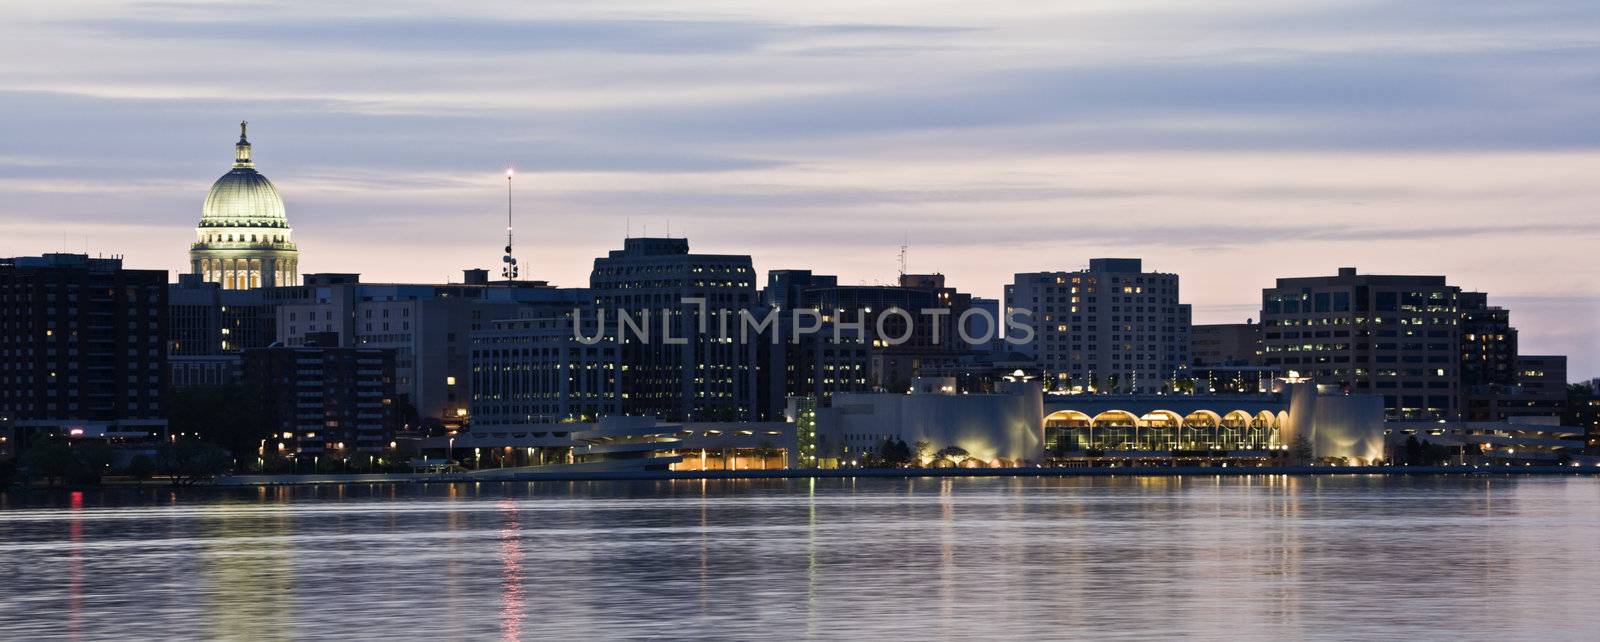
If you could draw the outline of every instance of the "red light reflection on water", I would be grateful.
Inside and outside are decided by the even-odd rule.
[[[69,609],[68,628],[70,639],[80,639],[80,625],[82,617],[83,595],[83,565],[81,544],[83,537],[83,525],[81,520],[75,517],[69,522],[68,533],[70,545],[68,553],[69,569],[68,604]],[[75,513],[83,509],[84,497],[82,491],[74,491],[70,494],[69,509]]]

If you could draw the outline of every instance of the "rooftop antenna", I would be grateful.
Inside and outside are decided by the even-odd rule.
[[[899,276],[903,278],[907,273],[908,238],[903,236],[903,241],[899,249]]]
[[[519,275],[518,261],[513,257],[512,179],[514,175],[514,169],[508,166],[506,170],[507,190],[507,224],[506,228],[507,236],[505,248],[505,254],[502,259],[503,264],[502,276],[509,280],[516,280]]]
[[[627,217],[625,225],[625,238],[631,238],[631,217]]]

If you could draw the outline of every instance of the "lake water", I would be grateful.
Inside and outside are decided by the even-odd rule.
[[[994,478],[533,483],[216,489],[13,492],[0,496],[0,639],[729,639],[1407,639],[1596,639],[1600,630],[1600,477],[1202,477],[1176,478]]]

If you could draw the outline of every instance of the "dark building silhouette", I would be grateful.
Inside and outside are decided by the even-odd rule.
[[[1489,305],[1487,293],[1479,292],[1462,292],[1459,301],[1461,320],[1461,386],[1469,392],[1491,386],[1513,386],[1516,381],[1516,359],[1518,351],[1518,333],[1510,322],[1510,312],[1506,308]]]
[[[826,277],[816,278],[812,286],[799,291],[799,307],[819,310],[823,324],[841,325],[841,337],[862,337],[871,348],[869,382],[874,388],[902,391],[908,390],[912,379],[925,370],[947,370],[958,366],[962,357],[987,346],[969,346],[957,333],[959,317],[973,305],[971,295],[946,286],[943,274],[903,274],[898,285],[828,285]],[[939,316],[924,314],[928,310],[940,310]],[[903,310],[906,314],[892,313],[891,309]]]
[[[1244,323],[1193,325],[1189,334],[1191,365],[1195,368],[1206,366],[1257,366],[1262,364],[1261,325],[1248,321]]]
[[[266,347],[276,341],[275,303],[268,300],[264,289],[242,290],[225,290],[220,284],[206,281],[198,274],[181,274],[178,283],[168,286],[169,326],[168,353],[175,356],[235,354],[247,349]]]
[[[686,238],[627,238],[623,248],[595,260],[589,283],[597,310],[606,314],[606,332],[615,334],[620,312],[648,325],[647,341],[630,335],[621,341],[621,388],[625,394],[622,405],[624,414],[653,416],[662,421],[731,421],[755,419],[758,414],[756,342],[739,342],[739,311],[758,307],[753,264],[749,255],[690,254]],[[731,338],[721,335],[720,313],[728,313]]]
[[[124,269],[120,258],[93,258],[79,254],[46,254],[42,256],[0,259],[0,417],[10,418],[18,429],[86,430],[89,434],[164,430],[164,397],[168,382],[166,350],[168,311],[166,271]]]
[[[395,353],[390,349],[338,347],[338,336],[333,333],[306,334],[302,345],[295,347],[274,347],[246,350],[243,354],[244,382],[252,397],[259,400],[266,446],[290,457],[324,457],[344,459],[381,453],[394,436],[397,427]]]

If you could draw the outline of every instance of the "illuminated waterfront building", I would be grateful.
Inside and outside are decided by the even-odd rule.
[[[419,445],[428,456],[443,455],[481,470],[473,475],[478,480],[510,479],[556,472],[606,473],[675,470],[771,470],[795,467],[797,452],[794,424],[790,422],[657,422],[653,417],[615,415],[588,422],[536,423],[517,425],[476,425],[457,434],[426,439]]]
[[[241,123],[233,167],[213,184],[205,200],[195,242],[190,247],[190,271],[229,290],[292,285],[296,282],[298,251],[292,240],[283,202],[275,186],[254,168],[251,145],[246,136],[246,123]]]

